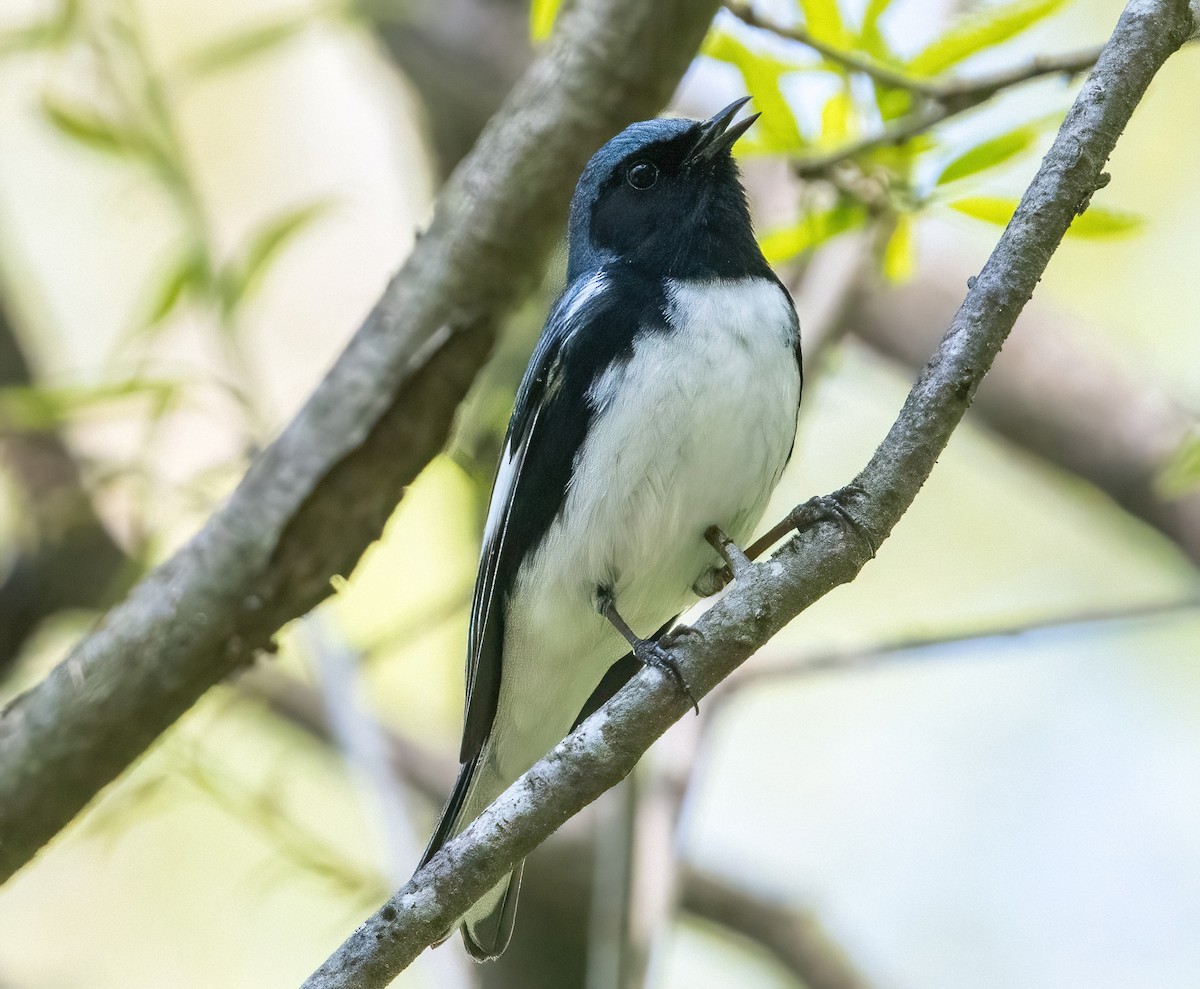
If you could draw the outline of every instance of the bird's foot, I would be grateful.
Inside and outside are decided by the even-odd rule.
[[[691,703],[696,714],[699,714],[698,702],[688,684],[678,663],[667,650],[667,645],[662,644],[660,636],[660,641],[640,640],[632,644],[633,655],[642,665],[652,667],[672,678]],[[693,628],[688,632],[696,632]]]
[[[704,633],[696,627],[688,625],[676,625],[657,637],[658,644],[667,649],[671,649],[680,642],[689,638],[705,639]]]
[[[841,525],[859,539],[873,559],[876,555],[878,543],[868,526],[853,515],[846,503],[854,496],[863,493],[856,485],[849,485],[829,495],[817,495],[795,508],[767,533],[753,544],[745,553],[751,559],[755,559],[791,531],[803,532],[822,522],[832,521]]]
[[[617,610],[611,588],[600,586],[596,592],[596,605],[598,612],[606,618],[628,643],[635,658],[644,666],[650,666],[670,676],[688,698],[697,714],[699,713],[698,702],[687,683],[677,662],[667,651],[671,644],[687,634],[703,634],[685,626],[659,636],[659,641],[644,639],[637,636]],[[667,639],[673,633],[675,637]]]
[[[733,580],[732,572],[728,566],[715,566],[705,570],[692,586],[693,593],[702,598],[717,594]]]
[[[738,579],[747,573],[752,566],[751,560],[746,553],[718,526],[712,525],[705,532],[705,538],[722,557],[726,562],[726,570],[732,579]]]

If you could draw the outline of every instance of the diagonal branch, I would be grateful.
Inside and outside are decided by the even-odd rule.
[[[808,989],[870,989],[871,984],[858,970],[812,912],[742,888],[716,875],[693,866],[686,866],[682,876],[682,907],[693,915],[740,934],[766,949],[790,973]]]
[[[975,280],[936,353],[919,378],[887,437],[842,497],[878,540],[889,534],[910,505],[963,416],[976,389],[1074,217],[1101,183],[1101,169],[1156,71],[1196,28],[1186,0],[1131,0],[990,259]],[[671,680],[644,669],[622,691],[513,785],[465,831],[448,844],[352,936],[304,983],[306,989],[372,989],[386,984],[535,846],[576,812],[627,775],[650,744],[690,708]],[[697,622],[699,634],[684,638],[672,651],[696,693],[706,694],[803,609],[835,587],[851,580],[868,560],[858,536],[833,523],[821,523],[796,536],[769,560],[749,566],[730,591]]]
[[[542,266],[564,219],[571,188],[588,156],[603,140],[632,120],[649,116],[664,104],[693,57],[716,7],[716,0],[578,0],[564,15],[558,32],[446,186],[429,229],[337,362],[284,433],[257,459],[233,495],[186,547],[142,581],[49,676],[0,715],[0,881],[10,876],[210,687],[267,646],[274,631],[330,594],[330,576],[351,571],[413,478],[444,443],[455,409],[491,346],[497,322],[521,299]]]

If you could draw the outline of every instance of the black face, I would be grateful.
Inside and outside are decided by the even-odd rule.
[[[736,277],[761,264],[761,256],[754,241],[748,211],[735,164],[729,152],[723,149],[710,159],[693,160],[691,153],[697,138],[695,128],[673,139],[651,144],[630,153],[613,168],[601,184],[591,212],[590,235],[594,248],[655,274],[678,277]]]
[[[731,278],[770,273],[753,237],[748,209],[730,147],[754,118],[729,127],[730,120],[744,101],[739,101],[709,121],[655,120],[632,125],[602,148],[592,159],[580,180],[572,206],[569,278],[611,262],[631,266],[655,277],[704,278]]]

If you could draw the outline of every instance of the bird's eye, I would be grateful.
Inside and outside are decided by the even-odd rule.
[[[652,187],[657,181],[659,172],[656,166],[648,162],[640,161],[630,166],[626,174],[626,179],[629,185],[636,190],[643,191]]]

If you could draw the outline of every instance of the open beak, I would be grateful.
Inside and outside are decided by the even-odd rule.
[[[730,127],[730,123],[740,110],[751,100],[747,95],[735,101],[701,125],[699,136],[685,163],[689,165],[710,161],[721,153],[729,150],[732,146],[761,115],[757,112]]]

